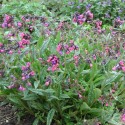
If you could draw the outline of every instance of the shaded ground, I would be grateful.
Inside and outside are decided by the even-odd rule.
[[[34,121],[34,117],[29,115],[22,118],[20,122],[18,122],[16,112],[13,107],[13,106],[9,104],[4,104],[6,105],[0,106],[0,125],[32,125],[33,121]]]

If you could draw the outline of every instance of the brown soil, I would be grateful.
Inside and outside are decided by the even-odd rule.
[[[14,109],[12,105],[8,104],[4,104],[6,105],[0,106],[0,125],[32,125],[33,121],[34,121],[34,117],[29,115],[23,117],[20,121],[20,123],[17,119],[17,114],[16,116],[17,113]]]

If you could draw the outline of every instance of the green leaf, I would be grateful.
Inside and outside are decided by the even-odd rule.
[[[98,99],[101,95],[101,90],[97,88],[95,88],[94,91],[95,99]]]
[[[47,119],[47,125],[51,125],[51,123],[55,113],[55,109],[51,109],[48,114]]]
[[[37,45],[36,44],[37,49],[40,49],[41,45],[42,46],[44,38],[42,35],[38,40]]]
[[[104,88],[107,84],[108,85],[115,81],[116,79],[121,77],[121,73],[119,73],[114,71],[110,72],[113,74],[110,75],[109,73],[109,78],[106,79],[103,84],[104,84]]]
[[[120,114],[116,113],[115,113],[112,118],[107,122],[114,125],[120,125],[122,124],[118,122],[120,122]]]
[[[83,102],[83,103],[80,108],[81,111],[87,110],[91,109],[90,108],[86,102]]]
[[[39,121],[40,120],[36,118],[33,123],[33,125],[38,125]]]
[[[88,95],[88,103],[90,106],[93,102],[95,97],[94,93],[94,89],[93,84],[91,84]]]
[[[37,99],[37,95],[33,94],[28,94],[30,95],[26,95],[26,97],[21,98],[24,100],[36,100]]]
[[[43,42],[41,49],[41,54],[43,54],[43,53],[47,47],[50,41],[51,40],[47,40]]]
[[[70,105],[63,107],[62,110],[63,111],[68,109],[72,107],[74,107],[74,105]]]
[[[57,43],[60,42],[61,37],[60,33],[61,34],[59,31],[56,37],[56,41]]]
[[[51,94],[55,92],[53,89],[48,89],[44,90],[44,92],[50,94],[51,92]]]
[[[29,101],[28,103],[30,106],[31,107],[35,109],[41,111],[39,110],[43,110],[43,104],[42,104],[37,101]]]
[[[9,100],[16,104],[21,104],[21,102],[19,98],[13,95],[14,96],[9,95],[11,96],[8,96]]]
[[[30,89],[32,88],[28,89],[34,93],[39,94],[37,95],[42,95],[43,97],[44,93],[43,95],[43,90],[41,89]]]
[[[51,95],[47,101],[58,100],[59,100],[59,98],[55,96]]]
[[[61,99],[65,99],[70,98],[67,94],[61,94],[60,97]]]
[[[35,81],[34,84],[35,89],[37,89],[39,85],[40,81]]]

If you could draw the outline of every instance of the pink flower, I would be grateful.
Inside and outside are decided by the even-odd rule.
[[[80,93],[79,94],[78,92],[78,96],[81,100],[82,96]]]
[[[52,56],[48,57],[47,63],[48,61],[48,63],[51,62]]]
[[[28,81],[27,86],[30,86],[33,85],[29,82]]]
[[[45,86],[49,86],[50,82],[48,80],[46,83],[45,81]]]
[[[28,19],[24,20],[27,22],[30,22],[30,20]]]
[[[122,61],[121,61],[118,63],[122,66],[124,66],[124,62]]]
[[[39,57],[39,61],[42,61],[44,59],[40,58]]]
[[[53,65],[51,69],[53,72],[57,70],[58,70],[58,64],[54,65]]]
[[[91,63],[90,65],[91,69],[93,65]]]
[[[31,63],[29,62],[27,62],[26,65],[26,67],[30,67]]]
[[[96,60],[96,55],[93,55],[93,59]]]
[[[24,77],[22,77],[22,80],[25,81],[27,79]]]
[[[44,26],[48,27],[49,25],[49,23],[44,23]]]
[[[122,122],[124,122],[125,124],[125,114],[122,114],[121,118]]]
[[[0,43],[0,47],[4,46],[2,45],[4,44]]]
[[[99,122],[97,122],[96,125],[101,125],[101,123]]]
[[[105,105],[106,107],[110,105],[108,104],[107,102]]]
[[[115,71],[117,69],[116,66],[115,66],[111,69]]]
[[[25,88],[24,87],[20,85],[19,89],[17,90],[21,91],[25,91],[27,89]]]
[[[21,34],[20,32],[20,36],[22,39],[25,35],[26,34],[22,32]]]
[[[7,53],[12,54],[13,54],[13,51],[11,50]]]
[[[60,42],[57,46],[56,50],[58,51],[56,52],[60,52],[62,48],[62,44],[61,46]]]
[[[113,92],[111,93],[115,93],[115,90],[114,89],[110,90]]]
[[[18,54],[21,54],[21,52],[22,51],[18,50]]]
[[[9,23],[8,26],[9,27],[13,26]]]
[[[22,68],[20,69],[25,70],[26,68],[26,66],[22,66]]]
[[[35,74],[34,70],[33,72],[32,70],[30,73],[31,76],[34,76]]]
[[[20,22],[18,22],[17,25],[20,29],[21,28],[23,24]]]
[[[0,52],[3,53],[6,51],[3,49],[1,49]]]
[[[21,41],[19,41],[18,44],[20,48],[24,48],[23,42]]]
[[[7,87],[10,89],[14,88],[14,84],[10,85]]]
[[[125,73],[125,66],[123,66],[122,69]]]

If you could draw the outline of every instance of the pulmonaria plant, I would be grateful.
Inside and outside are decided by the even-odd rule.
[[[26,46],[24,45],[29,45],[30,44],[30,40],[31,38],[29,34],[27,33],[22,33],[24,32],[20,33],[21,41],[18,42],[19,48],[24,48]]]
[[[75,45],[73,40],[70,40],[69,44],[60,43],[58,44],[56,49],[59,54],[62,55],[64,53],[65,54],[69,54],[74,51],[79,49],[78,46]]]
[[[103,31],[101,27],[102,25],[102,21],[98,20],[95,22],[95,27],[98,33],[102,33],[104,30]]]
[[[47,61],[50,65],[50,68],[49,66],[48,71],[53,71],[53,72],[57,70],[58,70],[59,64],[59,59],[56,55],[53,55],[49,56]]]
[[[63,28],[64,24],[65,23],[61,21],[58,25],[57,30],[57,31]]]
[[[91,21],[93,18],[94,17],[92,12],[89,10],[88,9],[85,13],[86,19],[86,21]]]
[[[0,43],[0,53],[2,53],[11,54],[9,55],[13,54],[14,51],[19,48],[17,43],[12,44],[14,43],[13,42],[6,44]]]
[[[125,65],[124,61],[121,60],[117,65],[112,68],[112,70],[117,71],[121,71],[125,72]]]
[[[85,22],[87,22],[92,21],[93,17],[93,12],[92,14],[90,10],[87,10],[86,12],[82,14],[76,13],[73,18],[73,22],[74,22],[81,25]]]
[[[9,15],[5,14],[4,18],[4,22],[2,24],[2,28],[9,28],[13,26],[13,17]]]
[[[114,27],[116,28],[123,24],[124,22],[124,20],[121,20],[120,17],[117,17],[114,21]]]
[[[86,20],[83,14],[75,14],[73,18],[73,22],[74,22],[78,24],[82,25]]]
[[[22,80],[25,81],[29,79],[35,75],[35,72],[31,70],[31,64],[32,63],[28,62],[27,61],[26,66],[22,66],[21,71],[22,69]]]
[[[25,47],[25,46],[30,44],[30,40],[31,38],[29,34],[27,33],[20,33],[21,40],[18,42],[17,41],[16,35],[12,33],[9,33],[6,37],[5,35],[6,39],[4,40],[9,41],[5,44],[6,43],[0,43],[0,53],[4,53],[12,55],[10,54],[13,54],[16,50],[21,51],[19,50]],[[11,39],[12,37],[12,41]]]

